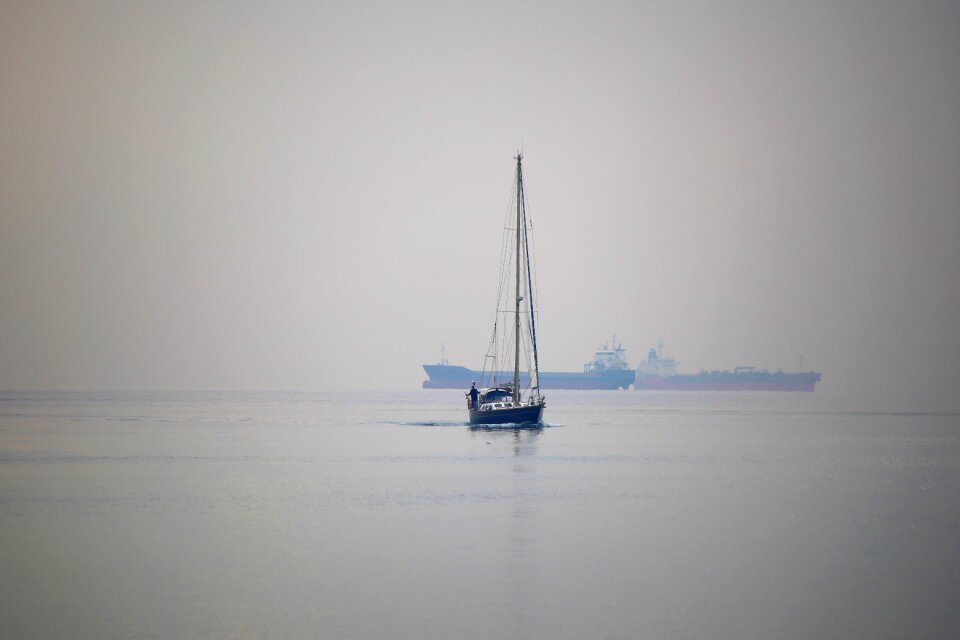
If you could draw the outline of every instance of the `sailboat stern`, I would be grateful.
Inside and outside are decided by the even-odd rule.
[[[545,403],[541,402],[530,405],[496,406],[496,404],[510,404],[508,403],[485,404],[476,409],[469,409],[469,420],[471,425],[481,424],[485,425],[500,424],[504,425],[523,424],[541,424]]]

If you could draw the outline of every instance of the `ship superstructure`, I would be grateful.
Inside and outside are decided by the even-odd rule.
[[[672,358],[663,357],[663,342],[661,341],[656,349],[651,348],[648,353],[647,360],[639,362],[636,370],[638,376],[651,376],[666,377],[676,374],[677,362]]]

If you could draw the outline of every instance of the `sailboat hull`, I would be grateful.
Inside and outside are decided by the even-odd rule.
[[[476,409],[469,409],[469,420],[471,425],[512,424],[537,424],[541,422],[543,408],[543,404],[539,405],[494,409],[483,411]]]

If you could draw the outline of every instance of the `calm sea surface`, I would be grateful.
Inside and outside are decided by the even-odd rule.
[[[0,638],[571,638],[955,638],[960,623],[960,414],[880,411],[811,394],[592,392],[549,393],[545,429],[478,431],[464,425],[465,407],[461,391],[424,391],[403,394],[165,393],[0,393]]]

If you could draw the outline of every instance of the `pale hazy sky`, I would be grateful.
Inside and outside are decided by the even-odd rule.
[[[480,367],[494,317],[501,226],[510,195],[514,153],[522,146],[538,259],[541,363],[544,370],[579,370],[598,344],[616,331],[633,363],[660,338],[686,371],[753,365],[794,370],[802,353],[805,368],[822,371],[824,392],[956,396],[960,375],[960,12],[956,2],[311,3],[4,2],[0,14],[0,388],[133,388],[416,389],[424,377],[420,364],[438,360],[441,340],[451,362]]]

